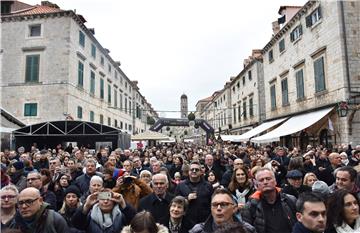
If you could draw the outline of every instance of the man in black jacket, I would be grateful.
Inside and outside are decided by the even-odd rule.
[[[281,192],[281,190],[276,187],[276,181],[274,172],[268,168],[260,168],[257,172],[255,178],[256,178],[257,190],[250,198],[242,212],[243,220],[253,225],[258,233],[268,233],[291,232],[292,228],[296,221],[295,215],[296,209],[295,205],[296,199],[295,197]]]
[[[296,215],[298,222],[294,226],[292,233],[320,233],[324,232],[326,225],[326,221],[327,219],[325,201],[319,194],[309,192],[301,194],[299,198],[296,203],[297,212]]]
[[[189,206],[187,215],[191,219],[196,223],[204,222],[210,214],[210,206],[211,196],[213,192],[212,184],[211,185],[201,177],[200,163],[196,161],[193,161],[190,166],[190,171],[189,178],[183,182],[177,185],[175,192],[176,197],[178,195],[185,197],[189,200]]]
[[[53,232],[62,233],[68,233],[69,231],[68,226],[64,218],[58,213],[53,210],[48,209],[48,204],[44,203],[39,191],[35,188],[32,187],[24,189],[19,195],[18,198],[18,205],[19,211],[15,218],[16,226],[24,233],[49,233]]]
[[[169,183],[166,175],[159,173],[160,174],[155,174],[152,178],[153,193],[146,196],[141,199],[140,200],[138,211],[146,210],[150,212],[154,217],[156,222],[167,226],[169,219],[169,206],[174,196],[167,191]]]

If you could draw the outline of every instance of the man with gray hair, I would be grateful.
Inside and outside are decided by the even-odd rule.
[[[276,187],[276,180],[274,172],[268,168],[260,168],[257,172],[255,176],[257,188],[256,192],[250,196],[250,198],[242,212],[243,220],[253,225],[258,233],[268,233],[291,232],[292,228],[296,221],[295,213],[296,214],[296,197],[281,192],[281,189]]]
[[[90,180],[93,175],[97,175],[102,176],[101,174],[96,172],[96,161],[93,159],[87,159],[84,164],[85,166],[85,174],[82,175],[76,178],[75,183],[79,188],[82,194],[84,194],[89,188]]]
[[[152,213],[153,217],[154,217],[156,222],[165,225],[167,225],[169,221],[169,206],[174,196],[167,191],[169,183],[166,175],[160,173],[153,175],[152,180],[152,186],[154,192],[144,197],[140,200],[138,211],[146,210]]]
[[[27,187],[32,187],[38,189],[44,202],[48,203],[49,204],[49,208],[54,209],[56,209],[57,205],[57,201],[56,196],[53,192],[49,190],[44,188],[43,185],[41,178],[41,174],[40,173],[36,171],[31,171],[33,172],[28,173],[27,178]]]

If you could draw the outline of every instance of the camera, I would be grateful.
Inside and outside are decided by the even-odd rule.
[[[125,184],[131,184],[132,182],[132,178],[133,177],[128,176],[124,177],[123,182]]]
[[[97,197],[98,200],[109,200],[112,196],[111,192],[100,192]]]

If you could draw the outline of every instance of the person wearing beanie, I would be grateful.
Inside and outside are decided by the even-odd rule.
[[[17,161],[16,161],[10,165],[10,172],[9,172],[11,183],[13,183],[17,188],[19,192],[20,192],[27,187],[27,182],[24,170],[24,166],[23,162]]]
[[[312,191],[315,192],[316,192],[322,195],[322,196],[326,197],[330,194],[330,190],[329,187],[324,181],[318,180],[319,181],[315,181],[312,187]]]
[[[80,190],[79,189],[76,185],[70,185],[65,189],[64,194],[63,204],[59,212],[64,218],[66,221],[70,229],[70,233],[80,233],[84,232],[77,229],[73,226],[71,221],[76,210],[81,204],[80,200],[81,194]]]

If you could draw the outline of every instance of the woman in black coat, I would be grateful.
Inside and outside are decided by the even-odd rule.
[[[165,226],[169,229],[169,233],[188,233],[188,231],[192,228],[194,224],[191,220],[186,217],[186,213],[188,206],[188,200],[181,196],[177,196],[172,199],[169,209],[170,217],[168,224]]]

